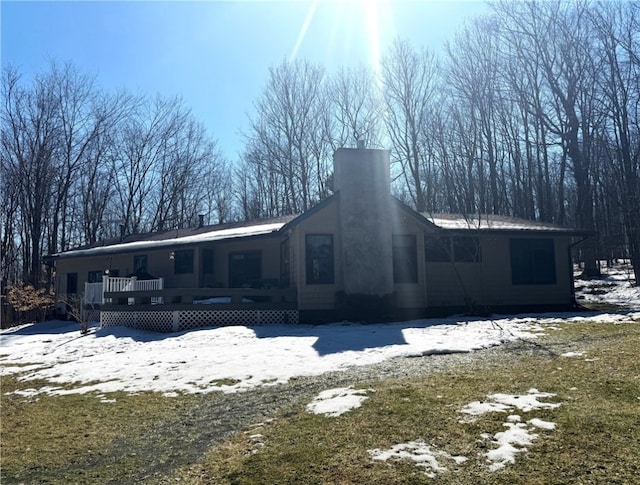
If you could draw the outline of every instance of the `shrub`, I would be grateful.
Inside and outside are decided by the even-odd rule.
[[[54,302],[54,295],[45,289],[36,289],[30,284],[25,286],[13,286],[8,288],[5,300],[8,305],[14,310],[17,318],[17,323],[23,323],[30,321],[42,322],[46,319],[47,313],[51,308]]]

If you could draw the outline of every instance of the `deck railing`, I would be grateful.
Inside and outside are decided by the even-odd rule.
[[[103,298],[103,282],[98,282],[91,283],[85,282],[84,301],[85,305],[95,305],[104,303]]]
[[[112,277],[104,275],[102,282],[90,283],[85,283],[84,303],[92,305],[99,304],[107,304],[111,303],[111,298],[105,298],[105,293],[125,293],[136,291],[142,291],[161,290],[165,287],[163,278],[159,278],[146,280],[138,280],[137,277]],[[162,296],[156,296],[151,299],[152,304],[159,304],[163,302]],[[128,304],[132,305],[136,300],[132,298],[128,298]]]

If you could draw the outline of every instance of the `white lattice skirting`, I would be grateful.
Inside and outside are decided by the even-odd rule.
[[[102,327],[125,326],[143,330],[162,332],[173,332],[211,326],[244,325],[293,324],[299,323],[299,315],[297,310],[188,310],[186,311],[156,311],[134,312],[120,311],[116,312],[106,311],[100,311],[100,322]]]

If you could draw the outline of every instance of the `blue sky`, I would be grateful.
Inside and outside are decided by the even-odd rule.
[[[0,2],[2,63],[18,66],[26,79],[47,66],[47,59],[73,62],[84,72],[96,75],[97,84],[109,89],[124,87],[129,91],[170,96],[181,95],[196,117],[204,123],[230,159],[236,159],[243,143],[239,132],[247,127],[247,117],[266,82],[269,67],[295,55],[323,65],[330,72],[351,65],[366,64],[375,68],[376,61],[396,36],[407,39],[415,45],[440,50],[445,40],[450,39],[466,18],[487,10],[482,1],[426,0],[386,0],[306,1],[229,1],[171,2],[167,1],[111,2],[102,1],[42,2],[4,0]]]

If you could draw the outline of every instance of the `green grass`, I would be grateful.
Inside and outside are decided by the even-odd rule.
[[[3,376],[1,382],[2,395],[1,399],[2,419],[0,425],[2,452],[0,459],[1,483],[103,483],[110,480],[127,482],[127,477],[140,468],[142,457],[128,456],[124,459],[113,460],[110,455],[121,440],[125,443],[149,432],[153,429],[157,422],[181,414],[189,403],[190,397],[174,399],[151,393],[131,395],[120,392],[105,394],[91,393],[82,395],[50,396],[43,394],[28,398],[8,393],[29,388],[39,388],[49,384],[44,381],[20,381],[14,376]],[[116,402],[101,402],[102,398]]]
[[[640,473],[640,323],[601,324],[587,323],[562,324],[535,342],[535,356],[516,347],[505,348],[512,358],[485,359],[474,365],[457,366],[453,371],[428,373],[419,378],[392,379],[363,383],[357,387],[374,389],[361,408],[335,418],[309,414],[302,403],[287,409],[270,421],[239,432],[220,445],[209,450],[198,462],[177,468],[170,474],[144,483],[278,484],[360,484],[364,483],[409,484],[434,483],[412,463],[372,462],[367,450],[386,449],[397,443],[421,440],[452,455],[465,455],[469,460],[459,466],[450,461],[440,461],[449,470],[437,476],[437,483],[466,484],[635,483]],[[142,469],[148,469],[155,457],[126,454],[126,445],[155,436],[164,455],[177,451],[162,448],[163,435],[153,435],[154,427],[189,413],[199,396],[182,395],[170,399],[154,393],[131,395],[116,392],[104,396],[117,402],[103,404],[96,394],[23,398],[8,391],[44,386],[46,382],[23,382],[12,376],[2,377],[1,464],[1,483],[132,483]],[[482,400],[494,392],[525,393],[530,387],[558,395],[550,401],[563,403],[558,409],[519,413],[525,420],[536,417],[557,423],[555,431],[538,431],[539,438],[507,468],[490,474],[482,454],[493,446],[479,435],[501,431],[507,415],[498,413],[482,415],[475,423],[460,424],[460,408],[471,401]],[[582,357],[560,357],[567,349],[585,352]]]
[[[422,378],[395,379],[369,383],[363,387],[375,390],[361,408],[336,418],[307,414],[302,406],[270,424],[249,430],[211,451],[201,462],[177,471],[173,477],[183,483],[248,484],[288,483],[305,484],[329,483],[342,484],[380,483],[389,484],[420,484],[433,482],[412,463],[372,462],[367,451],[376,448],[386,449],[398,443],[421,440],[452,455],[464,455],[470,459],[459,466],[448,460],[440,462],[450,470],[437,476],[438,483],[465,484],[488,483],[523,483],[538,484],[561,483],[635,483],[640,475],[640,326],[628,324],[616,325],[586,323],[563,325],[544,341],[540,355],[519,357],[508,366],[497,360],[478,367],[461,368],[453,372],[435,373]],[[516,463],[498,472],[488,472],[483,454],[494,446],[479,437],[483,433],[494,434],[504,429],[507,414],[493,413],[482,416],[474,423],[461,424],[459,409],[467,403],[497,392],[524,393],[532,387],[558,395],[550,401],[563,403],[559,408],[525,413],[514,410],[526,420],[536,417],[557,423],[555,431],[538,430],[539,437],[527,451],[516,456]],[[554,349],[566,341],[575,342],[576,349],[586,354],[579,358],[561,358]],[[265,447],[256,449],[249,436],[260,433]]]

